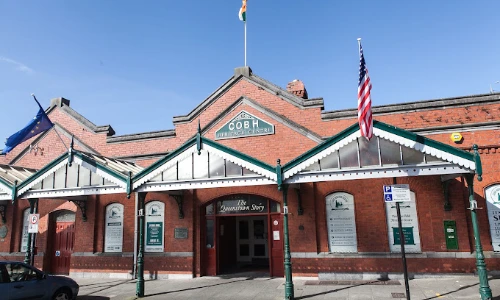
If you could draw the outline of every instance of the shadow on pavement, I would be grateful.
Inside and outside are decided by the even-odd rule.
[[[109,297],[97,296],[79,296],[75,299],[80,300],[107,300],[111,299]]]
[[[91,291],[91,292],[84,296],[88,296],[105,290],[121,285],[131,283],[135,283],[135,280],[129,280],[125,281],[121,280],[117,282],[119,283],[114,284],[116,281],[105,283],[101,283],[101,286],[95,286],[96,290]],[[100,299],[99,298],[100,297],[94,296],[97,297],[96,299]],[[105,299],[110,299],[108,298],[102,298]],[[98,284],[93,284],[96,285]]]
[[[79,284],[80,287],[88,287],[98,285],[110,284],[124,281],[122,280],[116,280],[112,281],[104,282],[89,284],[83,284],[85,285]]]
[[[227,282],[201,286],[182,289],[169,291],[159,293],[151,294],[144,295],[143,299],[144,298],[155,296],[171,294],[171,293],[175,293],[187,291],[200,289],[218,286],[223,285],[231,284],[233,283],[246,281],[253,280],[256,278],[260,278],[258,277],[249,277],[247,278],[236,280],[234,280]],[[226,279],[230,279],[232,278],[228,278]]]
[[[364,283],[353,285],[347,287],[339,288],[332,290],[327,291],[319,293],[307,295],[303,296],[295,297],[295,299],[305,299],[322,295],[325,295],[340,291],[348,289],[366,285],[370,285],[374,282],[364,282]]]

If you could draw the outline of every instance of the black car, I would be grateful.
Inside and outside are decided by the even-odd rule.
[[[67,277],[50,275],[22,262],[10,261],[0,261],[0,298],[6,300],[35,299],[46,299],[65,300],[76,299],[79,289],[79,285],[72,279]]]

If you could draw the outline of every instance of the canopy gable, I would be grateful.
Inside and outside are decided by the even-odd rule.
[[[118,160],[70,149],[70,151],[62,155],[28,178],[18,186],[18,197],[23,197],[30,198],[72,196],[95,194],[125,193],[130,194],[130,178],[142,170],[142,168],[132,163]]]
[[[474,173],[476,166],[473,154],[433,140],[374,120],[374,136],[369,142],[360,134],[359,125],[355,124],[283,166],[283,180],[290,182],[299,182],[310,180],[315,176],[303,176],[307,173],[329,173],[330,180],[337,180],[361,178],[426,175],[437,174]],[[295,177],[299,176],[304,178],[298,181]]]
[[[167,190],[175,190],[189,188],[219,187],[226,186],[269,184],[276,183],[277,174],[274,167],[240,152],[203,137],[198,132],[198,135],[135,176],[133,180],[133,188],[142,191]]]
[[[33,169],[7,165],[0,165],[0,200],[12,200],[13,198],[12,196],[17,184],[20,183],[37,171]]]

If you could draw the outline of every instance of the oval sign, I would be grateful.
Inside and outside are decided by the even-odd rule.
[[[276,220],[274,220],[273,224],[276,225],[278,225],[278,221]]]

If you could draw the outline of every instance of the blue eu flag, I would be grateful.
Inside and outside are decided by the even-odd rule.
[[[14,148],[21,143],[36,135],[49,129],[54,125],[50,120],[41,106],[39,102],[35,99],[39,107],[39,110],[37,114],[24,128],[10,136],[5,143],[6,147],[3,149],[1,154],[6,154],[10,152]]]

